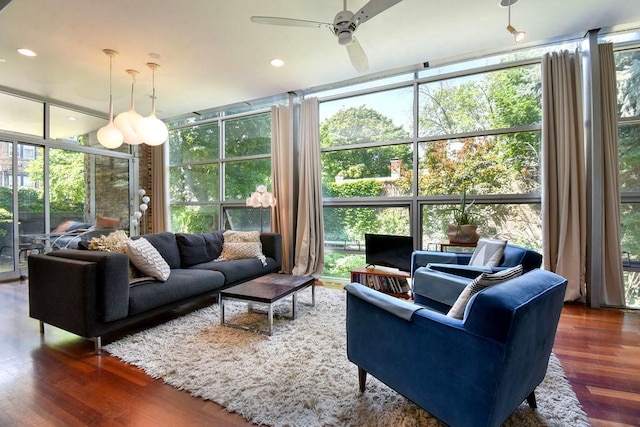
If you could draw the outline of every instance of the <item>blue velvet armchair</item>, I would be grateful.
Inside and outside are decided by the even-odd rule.
[[[535,409],[535,389],[545,376],[563,303],[566,280],[556,274],[542,270],[534,270],[519,277],[483,290],[472,297],[467,306],[463,320],[458,320],[409,302],[391,297],[356,283],[347,285],[347,353],[349,360],[358,366],[360,390],[365,391],[367,372],[450,426],[500,426],[525,399]]]
[[[453,304],[466,285],[473,279],[484,272],[495,272],[519,265],[523,265],[523,272],[527,272],[541,267],[542,261],[542,255],[534,250],[511,244],[507,244],[500,262],[497,267],[473,266],[468,266],[472,253],[464,253],[429,251],[413,251],[411,263],[412,291],[415,302],[435,310],[446,313]]]

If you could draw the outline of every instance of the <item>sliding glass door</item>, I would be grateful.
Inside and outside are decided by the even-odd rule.
[[[2,277],[8,272],[13,272],[15,268],[14,239],[13,189],[12,179],[13,173],[13,163],[11,154],[12,143],[8,142],[0,141],[0,277]]]

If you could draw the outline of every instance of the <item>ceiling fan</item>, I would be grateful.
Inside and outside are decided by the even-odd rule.
[[[360,44],[354,36],[355,31],[359,25],[369,20],[385,10],[398,3],[403,0],[371,0],[354,14],[347,9],[347,0],[343,0],[343,10],[337,13],[334,19],[333,23],[320,22],[280,17],[258,16],[252,16],[251,21],[255,23],[273,25],[307,27],[322,28],[328,28],[337,36],[339,44],[345,46],[351,61],[355,69],[359,72],[363,72],[367,70],[369,66],[367,56]]]

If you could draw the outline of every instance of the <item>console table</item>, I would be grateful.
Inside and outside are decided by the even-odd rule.
[[[448,240],[444,240],[439,243],[441,252],[447,252],[447,248],[453,247],[466,248],[474,248],[477,246],[477,242],[471,243],[451,242]]]

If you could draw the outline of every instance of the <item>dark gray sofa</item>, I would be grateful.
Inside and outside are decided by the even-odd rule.
[[[217,294],[220,290],[281,269],[281,235],[274,233],[261,233],[262,251],[266,258],[266,265],[256,258],[221,261],[214,261],[222,251],[223,231],[194,234],[164,232],[149,234],[144,236],[159,252],[172,269],[169,278],[164,282],[153,280],[129,281],[129,257],[121,253],[83,250],[61,250],[29,257],[29,308],[31,317],[40,321],[41,334],[46,323],[84,337],[93,339],[97,354],[101,349],[101,336],[184,304]]]

